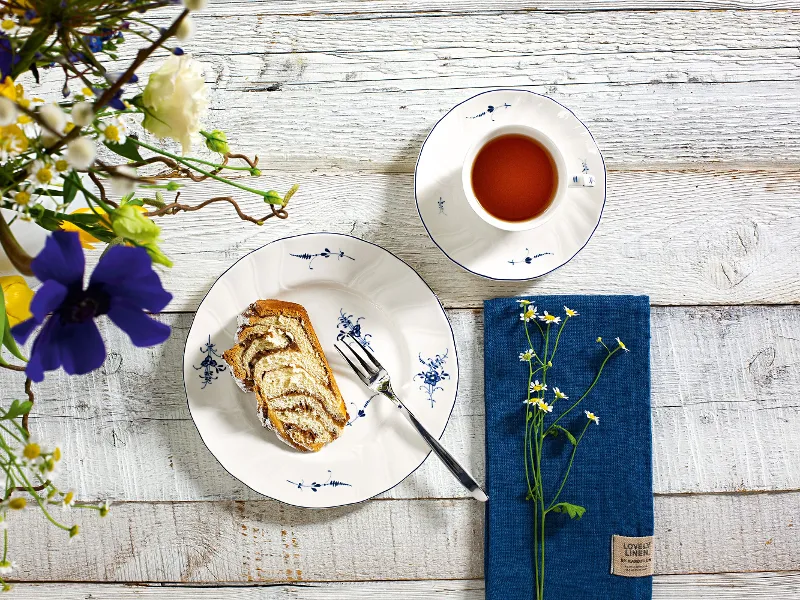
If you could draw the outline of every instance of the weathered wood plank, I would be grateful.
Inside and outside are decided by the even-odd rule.
[[[652,325],[654,484],[656,493],[717,492],[800,489],[800,472],[793,457],[800,456],[800,417],[795,396],[800,384],[798,357],[800,350],[800,307],[653,308]],[[63,441],[68,479],[83,498],[125,500],[201,500],[262,498],[228,475],[203,445],[188,414],[180,371],[184,345],[192,315],[170,315],[161,317],[173,326],[173,336],[159,349],[134,349],[114,327],[103,330],[112,353],[103,370],[82,378],[54,374],[36,388],[37,402],[31,424],[44,439]],[[459,399],[443,440],[481,481],[484,475],[482,320],[480,312],[458,310],[449,312],[458,346],[461,373]],[[393,498],[464,497],[463,491],[436,459],[430,459],[410,478],[386,495]],[[21,378],[2,371],[0,375],[0,402],[6,402],[21,392]]]
[[[415,18],[428,13],[459,14],[470,14],[486,12],[529,12],[564,11],[572,13],[603,11],[625,11],[722,10],[788,10],[800,8],[796,1],[789,0],[745,0],[736,2],[728,0],[670,0],[666,1],[630,0],[584,0],[577,2],[566,0],[545,0],[536,2],[535,7],[525,0],[506,0],[501,4],[487,0],[439,0],[410,2],[406,0],[372,0],[365,2],[358,0],[310,0],[299,5],[295,0],[272,1],[268,0],[233,0],[213,3],[209,8],[216,14],[246,15],[251,11],[259,16],[268,14],[291,15],[313,17],[338,16],[373,19],[382,16],[404,16]]]
[[[800,141],[795,134],[800,124],[797,96],[800,61],[796,51],[800,11],[759,11],[531,13],[402,19],[346,19],[272,15],[254,16],[252,7],[240,5],[198,14],[198,37],[184,45],[209,65],[207,76],[212,86],[210,124],[226,129],[237,149],[260,154],[265,164],[280,170],[351,169],[385,172],[412,171],[422,140],[441,115],[457,103],[480,91],[500,87],[520,87],[549,95],[571,107],[593,132],[611,167],[663,164],[683,165],[697,161],[795,164],[800,158]],[[49,91],[58,95],[63,83],[53,71]],[[220,44],[229,39],[247,39],[247,44]]]
[[[479,579],[483,572],[483,506],[471,499],[453,500],[383,500],[341,509],[313,511],[288,507],[273,501],[121,503],[113,507],[111,516],[101,523],[87,522],[80,542],[66,546],[66,533],[53,527],[32,509],[17,514],[10,524],[10,555],[21,564],[17,576],[24,581],[145,581],[216,582],[430,579]],[[800,544],[794,525],[800,510],[800,493],[777,493],[656,497],[656,532],[659,541],[655,567],[658,574],[729,572],[768,570],[796,570]]]
[[[62,600],[122,600],[160,598],[171,600],[226,600],[230,598],[241,600],[392,600],[398,599],[417,600],[432,598],[447,600],[483,600],[485,595],[483,580],[431,581],[328,583],[313,583],[265,585],[194,587],[153,584],[102,584],[86,583],[68,584],[30,583],[16,584],[14,588],[15,598],[22,600],[39,600],[46,597],[57,597]],[[720,600],[754,600],[792,597],[800,585],[800,573],[796,572],[755,573],[700,575],[661,575],[654,578],[653,600],[705,600],[712,595]]]
[[[161,220],[165,252],[175,260],[175,268],[164,271],[165,286],[176,296],[168,310],[194,310],[217,277],[241,256],[277,238],[306,232],[327,231],[350,233],[383,246],[410,264],[432,287],[446,307],[480,308],[485,298],[543,291],[550,293],[647,293],[654,304],[683,304],[796,303],[800,297],[800,245],[798,241],[798,171],[758,172],[671,172],[639,171],[609,173],[607,203],[601,223],[589,244],[567,265],[543,278],[530,282],[495,282],[476,277],[454,264],[432,243],[420,222],[414,202],[412,175],[329,174],[269,174],[261,185],[285,191],[295,181],[302,186],[290,205],[290,218],[284,222],[270,221],[261,228],[240,221],[227,205]],[[224,193],[219,185],[193,186],[183,195],[197,201]],[[262,215],[267,211],[257,199],[245,199],[244,206],[251,214]]]

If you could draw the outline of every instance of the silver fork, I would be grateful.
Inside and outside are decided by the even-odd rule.
[[[389,398],[397,405],[438,457],[475,499],[484,502],[488,500],[488,496],[476,481],[421,423],[392,390],[389,374],[371,352],[356,339],[347,333],[341,341],[334,344],[336,349],[357,375],[368,388]],[[346,355],[344,348],[357,360],[360,367]],[[356,351],[352,344],[356,345],[361,352]]]

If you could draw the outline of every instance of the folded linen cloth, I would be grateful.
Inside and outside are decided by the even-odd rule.
[[[652,576],[626,576],[612,573],[612,535],[643,537],[653,535],[653,515],[649,345],[650,339],[649,298],[644,296],[526,296],[539,310],[565,318],[564,305],[580,313],[569,320],[560,339],[554,365],[547,374],[549,402],[554,385],[571,398],[557,401],[552,414],[546,415],[545,424],[551,423],[588,389],[607,351],[595,340],[599,336],[613,350],[618,336],[630,352],[618,352],[609,360],[597,385],[580,405],[559,423],[577,435],[586,423],[585,408],[600,417],[599,428],[592,423],[578,447],[570,475],[559,499],[587,508],[581,519],[571,519],[565,514],[548,513],[545,531],[545,600],[651,600]],[[516,298],[504,298],[485,301],[485,387],[488,503],[486,515],[485,566],[487,600],[536,600],[534,561],[533,508],[525,498],[527,490],[523,458],[525,407],[523,401],[527,396],[528,364],[519,360],[519,354],[529,347]],[[562,435],[555,442],[549,437],[544,443],[542,470],[546,500],[552,497],[564,473],[572,446]],[[650,571],[654,545],[618,539],[615,572],[635,575]],[[538,328],[531,322],[531,336],[538,352]]]

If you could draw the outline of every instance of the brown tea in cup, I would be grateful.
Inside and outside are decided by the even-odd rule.
[[[474,195],[484,210],[497,219],[510,222],[528,221],[544,213],[554,200],[558,190],[558,170],[555,162],[549,151],[536,140],[523,134],[509,133],[490,139],[476,154],[471,171],[471,184]]]

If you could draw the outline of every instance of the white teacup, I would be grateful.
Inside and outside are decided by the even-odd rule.
[[[551,218],[564,198],[570,185],[586,186],[590,187],[594,185],[594,178],[587,173],[572,175],[568,172],[564,157],[552,139],[538,129],[523,125],[505,125],[491,130],[475,142],[465,155],[462,170],[462,183],[464,192],[471,208],[483,220],[493,226],[506,231],[525,231],[539,226]],[[494,138],[510,134],[522,135],[537,141],[551,156],[556,170],[556,189],[552,200],[547,208],[540,214],[530,219],[522,221],[506,221],[493,216],[481,205],[472,188],[472,169],[476,156],[485,145]]]

